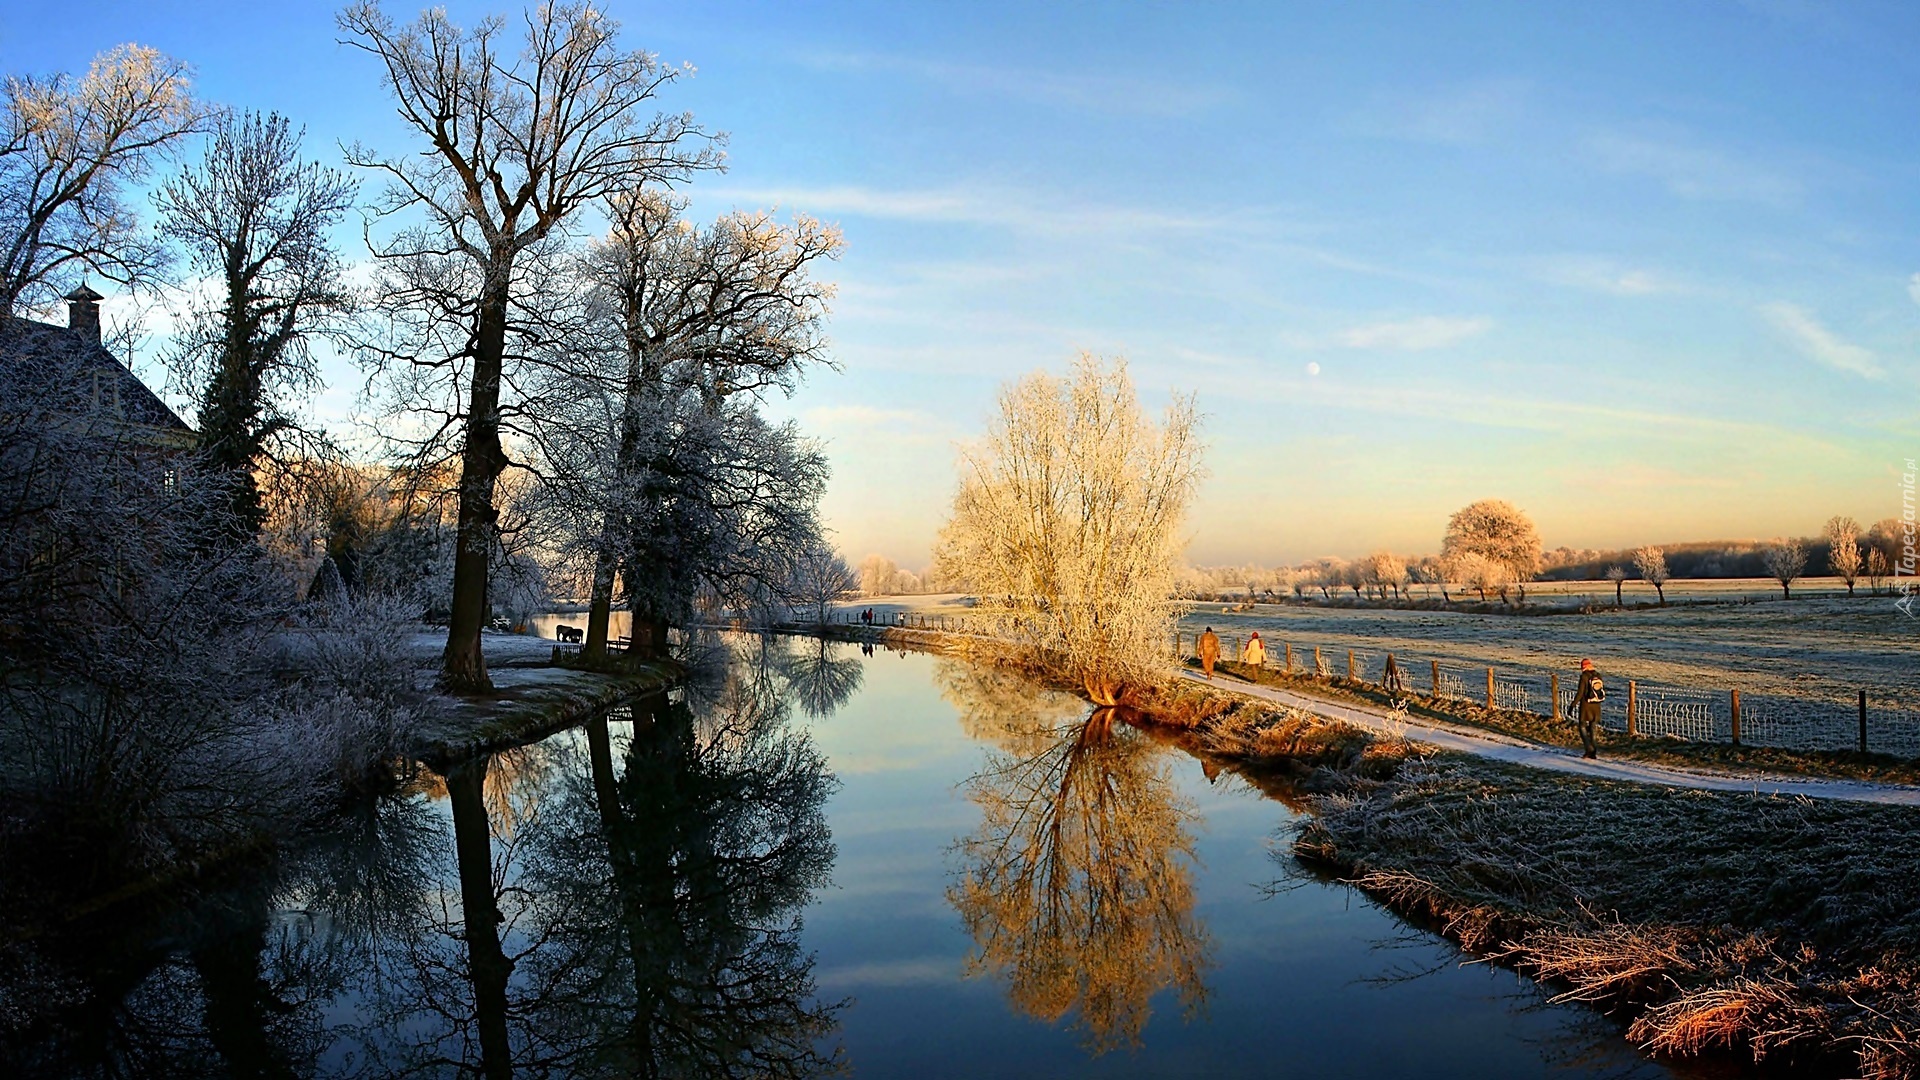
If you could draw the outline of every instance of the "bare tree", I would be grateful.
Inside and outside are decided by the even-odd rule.
[[[1866,539],[1870,558],[1872,550],[1878,550],[1882,556],[1882,579],[1891,579],[1890,592],[1903,592],[1902,577],[1911,577],[1915,574],[1916,554],[1916,531],[1913,521],[1890,516],[1879,521],[1868,531]]]
[[[1790,598],[1790,585],[1804,571],[1807,559],[1806,548],[1802,542],[1793,538],[1780,538],[1763,548],[1763,561],[1769,574],[1783,586],[1783,598]]]
[[[1332,589],[1339,587],[1343,584],[1347,571],[1347,565],[1344,560],[1332,557],[1325,557],[1312,561],[1308,568],[1312,586],[1319,589],[1323,595],[1323,599],[1330,601]]]
[[[133,287],[149,283],[164,265],[165,252],[142,227],[124,197],[125,188],[146,178],[157,157],[197,128],[205,113],[190,93],[186,66],[154,49],[127,43],[97,56],[83,79],[7,77],[0,101],[0,319],[55,299],[87,272]]]
[[[583,3],[543,5],[527,12],[519,55],[511,55],[503,19],[491,18],[464,32],[440,9],[427,10],[411,25],[397,27],[375,2],[363,0],[339,14],[346,43],[379,59],[400,115],[428,144],[424,152],[388,157],[356,144],[348,162],[384,174],[390,185],[378,212],[420,218],[374,251],[389,269],[392,298],[400,305],[424,305],[418,332],[370,355],[380,366],[419,365],[444,381],[448,396],[441,431],[457,430],[461,471],[453,596],[441,679],[451,689],[490,689],[479,633],[487,620],[489,562],[499,522],[494,485],[510,463],[502,442],[502,392],[509,384],[509,342],[541,337],[540,318],[516,302],[530,288],[527,261],[582,208],[643,184],[671,180],[718,163],[709,140],[687,116],[642,115],[664,86],[682,74],[643,52],[620,51],[616,43],[618,24]]]
[[[1660,603],[1664,606],[1664,584],[1671,579],[1663,551],[1660,547],[1646,546],[1636,550],[1633,555],[1635,567],[1641,578],[1656,588]]]
[[[1886,556],[1880,546],[1869,547],[1865,563],[1865,570],[1869,579],[1871,591],[1877,595],[1892,571]]]
[[[1628,571],[1622,566],[1616,565],[1608,568],[1605,578],[1615,584],[1616,590],[1616,608],[1620,607],[1623,603],[1621,594],[1624,581],[1629,577]]]
[[[679,216],[680,204],[656,193],[623,191],[607,201],[615,227],[583,260],[594,303],[583,352],[605,355],[614,404],[597,440],[617,448],[601,485],[612,498],[603,505],[585,652],[592,656],[603,646],[615,575],[623,571],[637,622],[635,640],[654,652],[665,647],[665,627],[676,604],[672,568],[686,565],[687,546],[662,542],[674,488],[667,450],[676,434],[723,417],[745,424],[757,400],[772,389],[791,390],[807,366],[829,363],[823,329],[831,285],[812,278],[816,265],[838,257],[842,245],[838,232],[804,216],[785,227],[763,214],[732,213],[704,231]],[[817,495],[807,502],[802,484],[757,507],[764,514],[803,515],[810,522]],[[708,487],[695,503],[712,507],[715,499],[743,506],[733,495]],[[691,418],[690,407],[708,419]]]
[[[1193,399],[1177,396],[1158,426],[1143,416],[1123,360],[1110,364],[1084,353],[1066,378],[1037,373],[1001,389],[999,412],[983,442],[961,451],[961,485],[940,541],[939,565],[981,598],[975,612],[1005,638],[1082,687],[1097,704],[1116,704],[1125,689],[1160,682],[1176,613],[1168,601],[1175,586],[1184,515],[1202,468]]]
[[[155,194],[161,234],[184,245],[194,270],[218,282],[218,294],[192,308],[169,360],[177,382],[199,394],[198,426],[204,459],[229,488],[228,527],[240,538],[253,538],[265,520],[255,470],[293,446],[311,456],[311,439],[302,447],[295,439],[305,433],[288,398],[317,390],[320,380],[308,341],[348,304],[338,261],[326,233],[353,205],[356,186],[344,175],[299,158],[301,135],[279,114],[223,115],[200,163],[179,173]]]
[[[1531,580],[1538,571],[1541,555],[1541,542],[1533,523],[1521,510],[1502,500],[1487,499],[1473,503],[1456,512],[1449,520],[1442,544],[1442,557],[1455,559],[1468,554],[1479,555],[1502,569],[1497,586],[1504,600],[1509,583]]]
[[[1829,565],[1832,572],[1843,580],[1851,597],[1862,566],[1863,560],[1858,540],[1861,531],[1858,522],[1849,517],[1836,515],[1828,520],[1823,531],[1829,545]]]
[[[859,584],[859,578],[840,555],[823,542],[808,546],[798,561],[790,592],[797,605],[808,610],[817,625],[826,625],[835,602],[854,594]]]

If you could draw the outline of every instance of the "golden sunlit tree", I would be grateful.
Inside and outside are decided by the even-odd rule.
[[[1177,395],[1157,425],[1143,414],[1123,359],[1110,363],[1084,353],[1065,377],[1038,372],[1001,389],[998,412],[982,442],[961,451],[961,484],[939,542],[938,572],[979,596],[975,614],[1025,657],[1082,687],[1096,704],[1115,705],[1125,689],[1154,684],[1163,678],[1176,614],[1169,601],[1176,585],[1185,513],[1203,468],[1194,399]]]

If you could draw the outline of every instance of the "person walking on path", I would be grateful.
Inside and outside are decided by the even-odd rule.
[[[1257,631],[1252,633],[1241,658],[1245,664],[1258,669],[1264,665],[1265,653],[1265,646]]]
[[[1605,693],[1604,684],[1590,659],[1582,659],[1580,676],[1575,695],[1575,701],[1579,732],[1583,747],[1583,758],[1597,759],[1597,735]]]
[[[1198,651],[1204,675],[1210,680],[1215,666],[1219,659],[1220,651],[1220,640],[1211,628],[1207,627],[1198,640]]]

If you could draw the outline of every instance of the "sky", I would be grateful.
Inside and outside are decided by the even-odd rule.
[[[955,447],[983,431],[1000,384],[1039,368],[1062,370],[1080,350],[1124,358],[1149,405],[1192,391],[1205,418],[1209,474],[1190,517],[1195,563],[1292,563],[1322,555],[1436,551],[1449,513],[1478,498],[1506,498],[1533,516],[1549,549],[1813,534],[1834,513],[1870,522],[1899,514],[1903,462],[1920,456],[1920,150],[1920,5],[1860,3],[1454,4],[666,3],[608,0],[627,44],[697,68],[661,101],[728,135],[728,169],[685,186],[697,217],[772,206],[838,223],[847,242],[829,329],[839,370],[817,370],[777,411],[825,442],[835,471],[823,510],[843,553],[924,565],[953,492]],[[0,71],[80,71],[97,51],[131,40],[192,63],[201,94],[230,106],[277,110],[306,126],[309,153],[336,162],[341,142],[409,147],[368,57],[337,44],[331,5],[4,1]],[[344,366],[315,411],[342,418],[353,410],[356,381]],[[464,23],[505,6],[457,3],[449,11]],[[357,222],[340,236],[349,259],[366,257]]]

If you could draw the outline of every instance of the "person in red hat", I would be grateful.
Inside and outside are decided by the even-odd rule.
[[[1575,694],[1576,715],[1585,758],[1592,759],[1597,758],[1597,736],[1605,693],[1604,685],[1591,659],[1582,659],[1580,663],[1580,675]]]
[[[1243,653],[1242,662],[1248,666],[1256,668],[1263,668],[1266,652],[1264,643],[1261,639],[1259,634],[1256,630],[1251,635]]]

